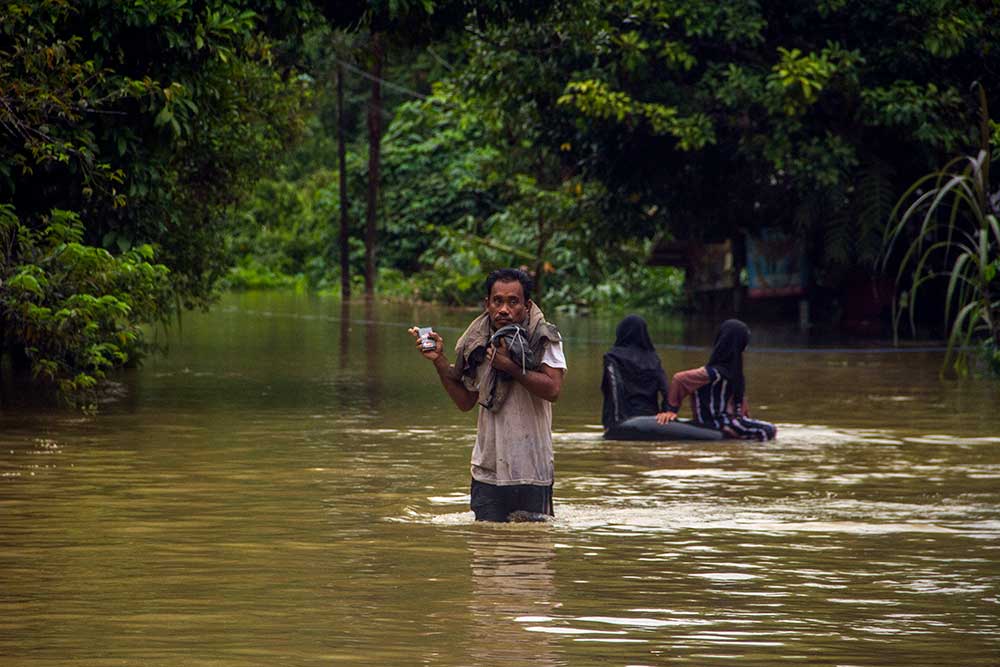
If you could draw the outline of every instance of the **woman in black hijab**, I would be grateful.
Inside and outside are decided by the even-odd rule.
[[[664,424],[675,419],[684,398],[691,394],[695,422],[721,430],[725,437],[744,439],[771,440],[776,436],[777,430],[773,424],[750,418],[743,367],[742,355],[749,342],[750,330],[741,320],[729,319],[720,326],[709,361],[702,367],[676,373],[671,381],[665,413],[657,415],[657,421]]]
[[[602,417],[603,426],[608,429],[634,416],[655,415],[661,411],[661,406],[666,399],[668,388],[667,378],[649,335],[646,321],[638,315],[628,315],[617,326],[615,344],[604,356],[604,370],[601,387],[604,398]]]
[[[750,331],[746,324],[736,319],[731,319],[723,322],[717,334],[710,358],[705,366],[717,369],[721,375],[728,379],[732,388],[732,399],[735,404],[742,404],[745,392],[745,381],[742,355],[749,343]]]

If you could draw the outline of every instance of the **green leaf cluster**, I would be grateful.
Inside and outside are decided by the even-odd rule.
[[[477,280],[496,265],[522,264],[537,273],[547,297],[572,308],[586,309],[634,294],[666,304],[678,301],[678,281],[642,266],[651,243],[663,238],[709,241],[738,237],[762,227],[779,227],[805,238],[816,287],[834,292],[860,272],[872,273],[896,195],[943,155],[969,145],[972,110],[964,93],[973,81],[999,66],[1000,10],[991,5],[913,0],[885,4],[846,0],[777,4],[746,0],[707,2],[692,0],[554,0],[524,11],[514,3],[495,3],[478,15],[459,3],[434,3],[434,7],[371,5],[371,21],[385,17],[387,28],[415,17],[423,30],[427,23],[451,23],[464,12],[464,32],[433,43],[435,68],[409,50],[388,76],[420,90],[426,100],[387,102],[383,112],[391,118],[384,138],[379,260],[391,294],[460,303],[477,299]],[[258,243],[246,257],[247,273],[265,283],[283,276],[313,284],[328,280],[335,252],[314,215],[288,192],[274,198],[288,214],[280,235],[278,223],[252,224]],[[365,147],[355,134],[348,154],[352,221],[360,220],[366,174]],[[646,290],[630,276],[644,276],[654,288]],[[312,187],[300,180],[298,193],[309,198]],[[629,285],[623,295],[614,281]]]
[[[700,2],[690,0],[558,1],[529,23],[514,21],[477,32],[470,41],[469,60],[457,75],[466,94],[480,98],[497,123],[542,154],[559,156],[563,173],[604,184],[610,205],[602,223],[608,238],[648,239],[666,235],[698,241],[735,237],[761,227],[780,227],[805,237],[817,275],[834,282],[851,269],[871,269],[887,219],[884,215],[872,231],[874,209],[883,215],[885,191],[895,195],[946,155],[969,146],[975,111],[966,94],[973,82],[1000,68],[1000,7],[993,3],[926,2],[922,0],[882,3],[847,0],[796,3]],[[825,239],[860,232],[863,252],[854,254],[845,242],[827,253]]]
[[[54,209],[46,216],[42,229],[27,228],[16,216],[11,205],[0,205],[0,330],[5,345],[17,345],[29,361],[34,378],[54,388],[63,399],[79,405],[93,404],[97,385],[113,369],[138,360],[146,348],[142,327],[145,323],[165,320],[173,301],[166,267],[154,262],[154,251],[150,245],[139,245],[115,257],[103,249],[80,243],[85,229],[74,212]]]
[[[302,110],[309,93],[308,82],[281,61],[282,44],[264,32],[278,7],[269,8],[267,3],[175,0],[118,2],[90,0],[72,3],[37,0],[6,3],[3,10],[3,40],[0,44],[0,88],[5,92],[0,117],[0,199],[11,203],[23,222],[32,227],[52,206],[79,213],[88,243],[116,250],[148,243],[158,246],[161,260],[171,268],[171,280],[181,300],[189,307],[210,302],[214,283],[226,270],[223,240],[230,230],[226,210],[247,194],[266,167],[260,156],[277,154],[302,131]]]
[[[17,252],[9,251],[2,269],[18,291],[4,293],[13,318],[0,322],[0,359],[28,356],[36,377],[52,380],[69,396],[91,390],[90,380],[134,356],[133,324],[162,318],[160,286],[164,279],[175,301],[186,307],[208,306],[230,262],[226,240],[235,227],[230,212],[268,169],[268,156],[279,155],[301,132],[311,89],[289,60],[302,31],[318,14],[309,1],[266,3],[249,0],[132,0],[125,2],[106,0],[13,0],[0,6],[0,203],[16,221]],[[72,215],[72,240],[46,260],[37,259],[37,240],[51,237],[65,222]],[[116,277],[94,286],[68,269],[70,261]],[[23,301],[35,293],[31,277],[53,305]],[[126,339],[108,338],[118,351],[101,343],[116,326]],[[67,374],[75,368],[84,368],[78,382]],[[145,265],[167,267],[152,276]],[[153,247],[159,264],[146,262]],[[139,293],[156,284],[151,296]]]

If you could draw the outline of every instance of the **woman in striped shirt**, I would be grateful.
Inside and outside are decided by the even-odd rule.
[[[772,440],[778,431],[773,424],[750,418],[746,395],[742,356],[749,342],[750,330],[741,320],[729,319],[721,324],[709,361],[705,366],[676,373],[671,382],[664,412],[657,413],[657,422],[663,424],[676,419],[684,398],[691,394],[694,421],[721,430],[725,437],[739,439]]]

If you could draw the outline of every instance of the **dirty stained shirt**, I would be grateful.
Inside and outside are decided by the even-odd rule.
[[[492,412],[480,406],[477,427],[477,437],[471,460],[471,476],[478,481],[501,486],[525,484],[538,485],[551,485],[554,480],[554,463],[551,426],[552,422],[552,403],[533,395],[517,381],[511,381],[506,400],[498,412]],[[567,369],[561,342],[547,342],[541,363],[552,368]],[[477,381],[481,381],[490,365],[483,362],[477,370]]]

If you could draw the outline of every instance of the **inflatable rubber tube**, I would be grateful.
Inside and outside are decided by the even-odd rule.
[[[678,420],[663,424],[657,424],[655,416],[641,416],[628,419],[605,431],[603,439],[612,440],[641,441],[711,440],[720,440],[724,437],[721,431],[708,427],[698,425],[685,420]]]

